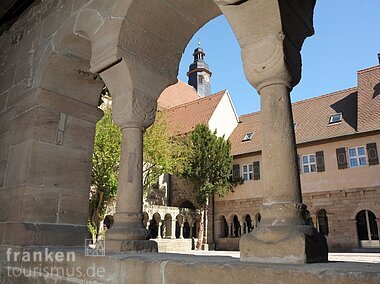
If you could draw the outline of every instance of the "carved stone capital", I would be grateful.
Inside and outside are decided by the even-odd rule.
[[[149,95],[135,87],[130,71],[125,61],[121,60],[107,69],[100,73],[101,76],[109,89],[113,99],[112,115],[115,122],[120,128],[131,127],[136,127],[147,128],[154,122],[157,108],[157,101]]]
[[[277,34],[268,36],[243,48],[242,51],[243,64],[246,76],[251,85],[255,87],[259,93],[262,88],[270,85],[277,84],[285,85],[289,89],[293,88],[300,80],[301,76],[301,58],[300,53],[291,43],[282,32]]]

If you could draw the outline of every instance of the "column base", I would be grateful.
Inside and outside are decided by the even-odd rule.
[[[157,242],[149,240],[106,240],[106,252],[158,252],[158,247]]]
[[[260,225],[250,233],[243,235],[240,241],[240,257],[241,261],[251,262],[274,263],[301,263],[324,262],[328,262],[328,249],[325,237],[318,232],[314,227],[306,225],[278,226],[260,226]]]
[[[153,241],[147,240],[149,233],[143,226],[139,227],[139,223],[135,224],[131,224],[127,227],[114,227],[109,230],[106,234],[106,242],[105,246],[107,252],[158,252],[157,243]]]

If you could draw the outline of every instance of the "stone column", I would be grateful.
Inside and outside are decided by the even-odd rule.
[[[183,239],[183,230],[184,224],[182,224],[184,223],[180,224],[180,234],[179,238],[182,239]]]
[[[148,219],[146,226],[146,229],[149,230],[150,222]]]
[[[106,250],[113,252],[152,252],[157,251],[157,242],[147,240],[149,232],[143,224],[143,134],[146,128],[154,122],[156,111],[157,102],[141,91],[134,89],[131,80],[130,73],[125,61],[123,60],[102,72],[101,76],[107,85],[113,98],[112,116],[115,123],[120,127],[122,132],[121,153],[119,168],[119,172],[116,211],[114,218],[114,226],[107,232],[106,241]]]
[[[325,238],[316,231],[314,227],[305,225],[305,216],[306,206],[302,204],[301,188],[297,163],[295,138],[290,97],[290,91],[299,81],[301,77],[301,60],[300,51],[305,38],[313,34],[312,16],[315,0],[306,0],[302,1],[290,0],[285,1],[275,0],[238,1],[232,0],[215,0],[231,24],[241,46],[244,69],[247,79],[256,89],[261,97],[262,157],[263,181],[263,203],[260,210],[262,218],[256,229],[252,232],[243,236],[240,241],[241,260],[276,263],[297,263],[327,261],[327,246]]]
[[[157,239],[161,239],[162,238],[161,235],[162,221],[159,221],[158,224],[158,232]]]

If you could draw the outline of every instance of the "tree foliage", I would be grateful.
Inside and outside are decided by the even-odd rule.
[[[201,207],[201,216],[200,227],[198,235],[198,240],[196,246],[197,249],[202,249],[203,245],[207,243],[207,221],[209,198],[215,193],[223,197],[232,187],[229,178],[232,166],[231,146],[230,142],[222,137],[217,137],[216,132],[212,133],[210,129],[205,124],[201,124],[196,126],[189,138],[190,146],[192,150],[184,169],[183,176],[194,184],[196,188],[196,193],[197,201]]]
[[[225,140],[224,137],[217,137],[216,132],[212,133],[210,129],[205,124],[198,124],[190,136],[190,146],[192,151],[185,165],[183,176],[194,184],[197,189],[197,198],[200,205],[204,205],[209,197],[216,193],[221,196],[224,196],[231,188],[231,184],[229,178],[232,166],[231,145],[229,140]]]
[[[156,117],[156,121],[151,127],[146,130],[144,137],[144,154],[143,158],[144,164],[143,169],[144,183],[144,193],[147,194],[152,186],[156,184],[160,176],[165,173],[172,174],[176,173],[177,174],[182,173],[184,164],[189,154],[189,148],[182,142],[180,137],[170,137],[168,133],[168,125],[162,113],[158,112]]]
[[[92,166],[90,204],[90,210],[89,231],[93,234],[93,238],[97,240],[101,231],[100,224],[104,218],[108,208],[116,197],[118,182],[118,176],[120,155],[121,135],[121,129],[112,121],[111,109],[105,109],[103,118],[96,124],[96,130]]]

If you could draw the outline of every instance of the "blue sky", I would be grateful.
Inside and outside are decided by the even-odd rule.
[[[318,0],[315,10],[314,21],[315,35],[306,39],[302,51],[303,66],[301,83],[293,89],[291,98],[293,102],[355,86],[357,82],[356,71],[379,64],[376,54],[380,52],[380,0]],[[206,53],[205,59],[213,73],[211,80],[212,93],[228,88],[237,112],[240,115],[260,110],[259,97],[256,91],[247,81],[243,72],[239,45],[229,25],[223,15],[208,23],[193,36],[186,49],[181,61],[178,78],[183,81],[187,82],[186,72],[193,59],[192,54],[197,45],[198,37]]]

